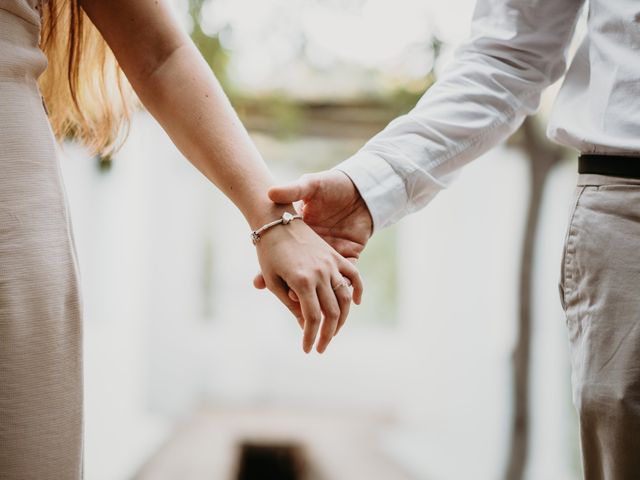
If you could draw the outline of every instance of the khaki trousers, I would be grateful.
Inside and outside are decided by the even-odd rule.
[[[561,298],[566,315],[571,351],[573,398],[579,417],[584,479],[589,480],[627,480],[640,479],[640,180],[594,175],[580,175],[566,238],[560,283]]]

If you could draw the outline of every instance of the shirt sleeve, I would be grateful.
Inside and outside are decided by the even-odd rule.
[[[374,137],[356,154],[335,167],[348,175],[356,186],[371,212],[375,231],[388,226],[406,215],[423,207],[440,191],[448,186],[459,168],[484,153],[514,132],[526,117],[538,109],[542,91],[565,73],[567,52],[584,0],[478,0],[474,13],[470,38],[457,49],[453,58],[438,81],[429,89],[410,112],[393,120],[385,129]]]

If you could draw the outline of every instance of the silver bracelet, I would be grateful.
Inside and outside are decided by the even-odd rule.
[[[289,224],[292,220],[299,219],[303,219],[302,215],[298,214],[292,214],[288,212],[284,212],[281,218],[272,222],[266,224],[258,229],[251,232],[251,239],[253,244],[256,245],[261,238],[261,234],[262,234],[267,230],[275,226],[280,224],[285,225]]]

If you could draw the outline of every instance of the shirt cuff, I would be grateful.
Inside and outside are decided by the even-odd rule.
[[[346,174],[353,182],[368,208],[373,220],[373,232],[384,228],[396,222],[406,214],[408,199],[404,181],[384,159],[371,153],[361,151],[332,168]]]

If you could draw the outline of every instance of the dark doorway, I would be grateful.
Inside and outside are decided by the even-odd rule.
[[[236,480],[303,480],[307,478],[306,469],[301,447],[296,444],[277,444],[246,442],[240,445],[240,450]]]

